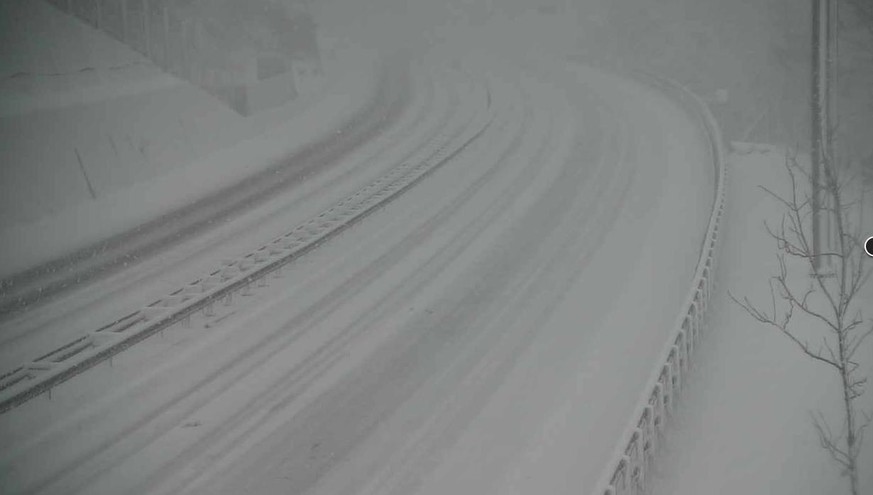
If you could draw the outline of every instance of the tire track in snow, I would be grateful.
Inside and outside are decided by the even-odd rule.
[[[350,325],[348,332],[343,333],[317,352],[325,354],[314,365],[329,367],[345,354],[351,342],[364,338],[368,332],[373,332],[382,318],[402,305],[411,292],[417,292],[427,285],[433,276],[441,271],[481,233],[483,227],[499,214],[511,199],[511,194],[502,197],[478,216],[468,222],[461,232],[454,234],[422,265],[405,279],[394,284],[394,289],[363,311],[363,320]],[[501,162],[516,151],[521,141],[511,137],[519,136],[518,132],[509,132],[510,141],[509,145],[497,145],[494,149],[502,149],[501,156],[479,179],[464,190],[463,194],[418,228],[393,249],[368,266],[367,271],[378,277],[384,270],[383,266],[396,263],[428,238],[435,237],[434,229],[457,214],[457,209],[472,198],[499,171]],[[212,447],[210,452],[221,452],[245,439],[249,445],[253,438],[263,438],[266,433],[260,424],[267,421],[283,423],[289,404],[297,399],[301,388],[305,388],[308,383],[289,382],[289,375],[276,381],[276,389],[259,396],[270,405],[252,404],[248,409],[264,411],[268,413],[252,417],[249,411],[241,411],[235,415],[248,426],[234,437]],[[526,187],[524,176],[513,181],[513,190]],[[367,285],[372,280],[364,280],[350,288],[352,292]],[[181,493],[175,485],[166,493]],[[205,455],[210,465],[216,458],[211,455]],[[302,428],[318,435],[318,429]],[[300,324],[293,322],[286,326],[297,328]],[[329,314],[321,314],[318,319],[328,318]],[[199,473],[201,468],[193,468],[192,473]],[[343,424],[343,421],[334,421],[330,424]],[[341,405],[333,410],[339,411],[343,410]],[[348,436],[345,440],[354,440],[354,436]],[[317,324],[316,320],[308,325]],[[234,454],[227,455],[232,459]]]
[[[409,97],[409,85],[405,78],[405,67],[387,66],[382,78],[377,84],[379,89],[371,102],[353,116],[337,133],[310,144],[293,156],[250,177],[233,186],[195,201],[191,205],[169,213],[129,231],[86,247],[60,259],[51,261],[0,281],[0,321],[18,312],[31,310],[76,286],[137,263],[141,259],[158,254],[169,244],[177,243],[212,228],[215,224],[225,221],[277,194],[298,182],[302,176],[353,151],[372,138],[399,116]]]
[[[36,356],[84,334],[93,328],[93,321],[104,322],[120,321],[122,315],[131,314],[143,306],[143,301],[153,301],[166,294],[168,274],[189,273],[168,286],[181,286],[212,267],[203,263],[203,259],[212,260],[212,266],[228,256],[214,254],[234,252],[217,246],[232,244],[239,237],[269,238],[263,234],[264,224],[283,221],[278,217],[288,217],[288,211],[301,209],[317,195],[335,195],[334,189],[343,181],[354,185],[361,182],[357,175],[367,174],[378,159],[395,166],[394,158],[385,159],[384,155],[391,147],[402,148],[404,141],[410,140],[417,147],[409,149],[398,161],[408,160],[428,142],[434,139],[448,121],[437,116],[438,127],[431,129],[432,114],[439,114],[428,107],[434,95],[431,83],[426,89],[426,102],[416,104],[414,120],[410,121],[404,117],[398,120],[399,129],[390,129],[377,139],[376,150],[361,149],[371,155],[356,166],[334,175],[334,167],[323,172],[320,176],[333,175],[326,180],[308,180],[305,194],[289,194],[292,200],[273,206],[274,200],[261,208],[252,211],[253,218],[242,217],[235,222],[221,224],[209,233],[175,247],[158,258],[143,260],[137,267],[88,285],[86,294],[70,293],[68,300],[54,301],[39,311],[20,314],[0,325],[0,364],[0,372],[7,371],[20,362],[22,356]],[[196,265],[205,266],[200,270],[190,271],[187,267]],[[429,127],[423,135],[419,129],[424,123]],[[241,252],[251,251],[258,246],[251,246]],[[273,208],[265,214],[260,211],[266,208]]]
[[[70,465],[60,473],[52,477],[54,479],[60,479],[59,477],[64,475],[64,473],[69,473],[81,465],[81,463],[74,463],[74,465]],[[109,445],[104,443],[94,447],[93,452],[98,452],[106,448]],[[46,488],[53,482],[47,479],[44,483],[40,483],[42,488]],[[145,418],[139,422],[140,426],[145,427],[146,423],[142,421],[148,422],[149,418]],[[475,106],[468,109],[474,112],[467,111],[468,116],[475,114]],[[462,117],[459,122],[460,123],[466,121],[469,126],[469,117]],[[260,347],[265,347],[273,342],[262,342]],[[61,491],[65,491],[71,487],[68,485],[64,484],[65,488]],[[178,397],[180,400],[184,395],[184,394]],[[199,386],[203,386],[204,384],[200,382]],[[131,433],[128,431],[124,433]]]
[[[512,244],[514,250],[493,258],[492,266],[476,270],[494,275],[469,275],[470,280],[488,280],[493,287],[476,290],[491,297],[483,303],[471,304],[463,299],[444,303],[458,308],[447,310],[449,317],[438,325],[479,328],[478,334],[453,346],[454,359],[443,363],[443,371],[432,377],[416,393],[417,404],[407,404],[389,420],[381,437],[394,440],[395,446],[359,455],[364,459],[390,459],[364,488],[338,482],[324,484],[317,493],[411,493],[421,477],[433,466],[441,451],[453,442],[501,383],[519,355],[537,335],[538,323],[560,299],[561,288],[571,282],[577,272],[567,260],[578,256],[577,265],[585,265],[591,253],[578,244],[597,244],[599,231],[608,226],[628,185],[631,169],[614,158],[615,148],[613,144],[607,146],[593,171],[572,160],[562,163],[558,175],[530,208],[525,209],[516,226],[534,226],[540,233],[509,231],[501,245]],[[414,431],[407,426],[417,412],[426,416]],[[577,136],[574,141],[586,147],[597,141]],[[542,283],[545,276],[556,280],[554,284]],[[611,133],[607,132],[609,142],[615,143]],[[467,293],[459,288],[452,293]],[[539,247],[542,240],[549,248]]]

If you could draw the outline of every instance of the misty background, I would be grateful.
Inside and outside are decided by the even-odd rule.
[[[377,0],[357,2],[326,0],[311,2],[319,24],[339,26],[365,43],[381,44],[382,49],[451,42],[453,26],[484,26],[489,16],[521,20],[511,34],[513,50],[547,50],[550,55],[591,62],[600,61],[646,70],[678,80],[708,100],[728,140],[742,139],[808,148],[810,125],[811,2],[796,0],[740,1],[712,0],[594,0],[572,1],[550,0],[460,0],[442,2]],[[837,138],[839,151],[846,160],[872,167],[873,142],[870,138],[873,110],[873,41],[869,5],[862,1],[841,3],[834,98],[839,128]],[[487,43],[488,36],[483,33],[481,43]]]
[[[154,331],[156,314],[180,316],[191,299],[209,308],[142,342],[58,388],[52,401],[31,401],[0,419],[0,474],[22,493],[64,493],[69,479],[113,493],[156,482],[158,471],[181,483],[192,473],[217,486],[236,475],[214,459],[238,464],[243,481],[309,490],[326,480],[351,487],[378,465],[401,494],[443,456],[432,493],[448,493],[464,482],[542,493],[593,486],[650,370],[656,352],[691,321],[717,301],[698,355],[686,416],[704,433],[686,434],[680,449],[689,457],[672,468],[687,481],[737,487],[753,463],[755,489],[778,469],[794,470],[782,493],[797,493],[796,486],[836,485],[837,472],[816,456],[801,409],[826,403],[839,388],[795,360],[778,336],[763,332],[719,294],[701,305],[692,277],[719,279],[719,289],[766,290],[775,250],[762,225],[781,213],[758,186],[781,186],[788,148],[810,149],[811,0],[0,0],[0,340],[0,393],[30,386],[57,369],[78,370],[76,360],[118,344],[97,331]],[[837,162],[873,181],[873,2],[840,0],[833,91]],[[646,86],[635,70],[672,79],[706,100],[723,132],[728,164],[713,163],[711,128],[670,89]],[[283,267],[283,275],[251,279],[254,266]],[[706,472],[723,453],[721,479]],[[238,438],[259,443],[254,458]],[[213,309],[212,289],[228,297]],[[163,458],[166,444],[180,451]],[[324,369],[308,376],[309,363]]]
[[[262,60],[261,75],[280,73],[294,65],[305,71],[318,71],[319,39],[326,32],[357,45],[375,48],[385,56],[398,50],[415,57],[429,47],[461,42],[454,34],[464,31],[463,43],[499,50],[537,52],[591,63],[598,61],[648,71],[680,81],[709,101],[728,140],[754,140],[806,147],[809,140],[809,109],[811,45],[810,2],[795,0],[742,1],[708,0],[578,0],[472,0],[426,1],[376,0],[261,0],[241,3],[225,0],[182,0],[169,3],[174,19],[196,19],[201,28],[198,54],[167,63],[157,45],[151,51],[154,64],[189,79],[228,102],[234,98],[226,89],[216,89],[221,71],[204,71],[202,67],[224,67],[251,48],[278,54],[273,61]],[[835,66],[834,103],[838,122],[837,149],[843,161],[873,169],[873,142],[869,134],[873,104],[873,8],[863,0],[843,0],[840,4]],[[5,0],[0,8],[0,104],[8,106],[15,93],[52,84],[51,77],[89,69],[115,73],[130,60],[107,67],[92,67],[74,60],[54,59],[50,49],[38,49],[40,32],[57,26],[21,26],[22,17],[14,15],[27,3],[20,0]],[[512,32],[493,37],[491,18],[503,20]],[[130,43],[145,51],[142,33],[127,33]],[[5,127],[12,133],[23,124],[12,120]],[[481,37],[471,37],[467,28],[481,29]],[[169,53],[183,53],[171,43]],[[110,19],[109,2],[103,18]],[[85,19],[97,15],[84,11]]]

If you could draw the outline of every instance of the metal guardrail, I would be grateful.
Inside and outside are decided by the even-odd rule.
[[[644,78],[651,80],[665,92],[675,94],[678,100],[691,114],[699,116],[707,133],[711,157],[715,168],[715,194],[709,223],[703,242],[693,281],[673,329],[645,386],[629,421],[592,495],[642,495],[650,492],[652,470],[657,450],[663,442],[667,423],[676,406],[676,398],[682,388],[682,382],[690,368],[691,359],[706,328],[706,318],[716,285],[715,274],[717,269],[721,244],[720,227],[725,207],[725,191],[726,171],[724,165],[724,150],[720,130],[707,105],[698,97],[677,82],[649,74],[643,74]]]
[[[484,93],[477,100],[485,103],[481,109],[471,109],[471,117],[459,130],[445,131],[412,157],[294,229],[240,258],[223,261],[221,267],[137,311],[104,326],[0,376],[0,415],[5,412],[43,393],[135,344],[201,311],[209,316],[215,303],[224,300],[229,303],[238,291],[245,295],[251,288],[251,284],[265,282],[267,276],[348,228],[404,192],[465,149],[489,127],[495,116],[490,107],[490,88],[479,86]]]

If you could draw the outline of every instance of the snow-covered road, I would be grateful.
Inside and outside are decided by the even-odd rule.
[[[652,89],[590,68],[544,63],[521,64],[471,58],[460,63],[423,62],[413,67],[413,98],[398,121],[353,156],[202,236],[184,241],[164,256],[141,263],[133,279],[128,272],[99,281],[99,291],[84,290],[51,304],[30,321],[44,332],[21,331],[2,342],[0,363],[31,354],[114,313],[136,308],[211,269],[220,259],[249,250],[296,226],[398,165],[440,133],[457,133],[487,113],[491,123],[481,136],[401,196],[290,265],[250,295],[147,340],[54,389],[51,397],[38,397],[0,416],[0,475],[5,493],[313,493],[577,493],[594,487],[661,348],[691,280],[712,204],[713,176],[702,131],[678,107]]]

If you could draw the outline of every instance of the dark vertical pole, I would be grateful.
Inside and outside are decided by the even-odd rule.
[[[819,219],[820,202],[819,185],[819,179],[823,144],[821,140],[822,135],[821,80],[821,52],[820,48],[821,40],[821,6],[822,0],[812,0],[812,48],[811,79],[811,181],[812,195],[811,199],[812,217],[812,237],[813,264],[816,271],[820,269]]]
[[[823,116],[821,120],[822,132],[822,138],[821,151],[822,155],[820,177],[824,183],[819,189],[821,195],[820,212],[822,217],[820,221],[821,236],[820,247],[824,252],[831,252],[831,229],[832,225],[830,211],[831,196],[830,191],[832,149],[830,108],[831,56],[831,4],[830,0],[823,0],[822,15],[821,41],[822,45],[821,78],[821,106]],[[830,257],[823,257],[822,262],[828,266],[832,265]]]
[[[828,6],[827,11],[828,17],[826,25],[828,31],[826,53],[825,101],[826,107],[826,116],[824,120],[826,129],[825,162],[829,175],[829,181],[836,182],[837,162],[837,152],[835,144],[836,136],[836,128],[834,124],[835,106],[835,98],[833,89],[836,82],[835,60],[838,55],[837,51],[838,13],[839,1],[827,0]],[[827,217],[828,221],[828,233],[826,251],[833,251],[837,245],[838,237],[836,230],[836,219],[834,215],[841,213],[832,209],[836,204],[836,191],[831,191],[832,195],[828,195],[829,208]],[[829,264],[835,261],[832,257],[828,257]]]

